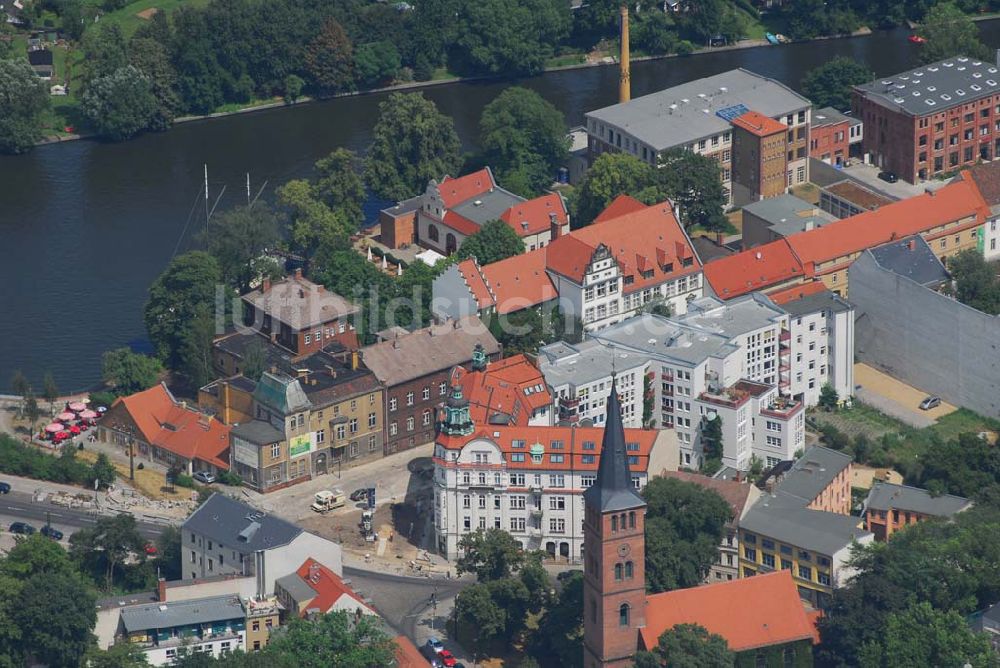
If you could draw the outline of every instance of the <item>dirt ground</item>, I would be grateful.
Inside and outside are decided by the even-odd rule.
[[[908,410],[935,420],[955,411],[957,407],[942,401],[938,407],[925,411],[919,410],[919,403],[931,393],[911,386],[865,364],[857,363],[854,367],[855,384],[872,391]]]
[[[377,506],[373,520],[379,538],[386,538],[386,545],[383,557],[406,559],[414,559],[419,551],[419,546],[427,518],[421,515],[415,506],[405,503]],[[300,526],[339,543],[346,549],[359,553],[377,553],[379,542],[366,542],[360,528],[363,507],[355,506],[344,512],[330,513],[323,515],[318,513],[299,522]]]
[[[158,8],[153,7],[141,11],[136,13],[136,17],[137,16],[142,19],[147,20],[151,19],[152,17],[160,11]]]
[[[135,469],[135,482],[129,481],[129,466],[115,460],[111,460],[118,474],[119,482],[133,487],[141,494],[149,499],[174,501],[189,500],[197,497],[197,491],[181,487],[165,488],[165,478],[162,472],[153,470],[149,468]],[[81,460],[90,463],[96,461],[98,453],[87,449],[85,444],[85,449],[77,452],[77,457]]]

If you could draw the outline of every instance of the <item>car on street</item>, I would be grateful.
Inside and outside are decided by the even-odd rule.
[[[198,471],[193,474],[193,478],[198,481],[204,484],[213,484],[216,480],[216,476],[210,472],[202,471]]]
[[[420,648],[420,653],[427,661],[432,668],[443,668],[443,664],[438,654],[432,649],[426,645],[425,645]]]
[[[11,484],[4,482],[0,482],[0,494],[6,494],[10,493],[11,489]]]
[[[59,530],[54,528],[50,525],[46,525],[41,528],[40,533],[42,535],[57,541],[62,540],[64,536],[63,532]]]
[[[438,656],[441,662],[445,668],[455,668],[457,661],[453,655],[449,650],[445,649],[438,654]]]
[[[922,410],[929,410],[938,407],[941,403],[941,398],[937,396],[928,396],[920,402],[919,408]]]
[[[427,641],[425,646],[436,654],[440,654],[444,649],[444,645],[438,638],[434,637],[430,637]]]
[[[28,535],[34,534],[36,531],[35,527],[27,523],[18,521],[19,522],[14,522],[9,526],[9,530],[11,533]]]
[[[354,502],[358,502],[367,499],[367,488],[361,488],[353,491],[350,495],[350,500]]]
[[[897,183],[898,179],[897,175],[890,171],[883,171],[878,173],[878,178],[889,183]]]

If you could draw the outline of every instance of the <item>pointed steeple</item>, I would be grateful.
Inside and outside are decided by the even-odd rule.
[[[585,505],[600,512],[615,511],[645,506],[645,502],[632,485],[631,474],[628,465],[628,457],[620,406],[615,380],[613,378],[610,396],[607,403],[607,412],[597,476],[594,484],[584,492]]]

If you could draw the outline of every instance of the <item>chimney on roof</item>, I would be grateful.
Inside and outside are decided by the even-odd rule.
[[[550,228],[550,236],[551,240],[555,240],[560,236],[561,228],[558,221],[557,216],[555,212],[549,212]]]
[[[157,581],[157,600],[160,602],[166,602],[167,598],[167,591],[166,582],[165,578],[159,577]]]
[[[930,186],[926,186],[928,187],[925,187],[925,193],[932,197],[936,196],[935,195],[935,191]]]
[[[915,241],[916,240],[911,238],[908,242],[907,245],[908,250],[913,251],[915,251],[916,246]]]
[[[724,234],[721,232],[717,232],[715,235],[715,240],[716,244],[720,246],[724,244]]]
[[[230,387],[228,381],[222,381],[221,384],[222,414],[223,421],[226,425],[231,424],[230,419],[231,419],[230,410],[231,403],[230,392]]]
[[[268,292],[271,288],[271,282],[270,277],[264,277],[261,286],[261,294]]]
[[[297,279],[301,279],[302,277],[302,269],[297,267],[294,273],[294,277]]]
[[[360,354],[358,350],[353,350],[351,353],[351,370],[357,370],[359,366],[359,362]]]

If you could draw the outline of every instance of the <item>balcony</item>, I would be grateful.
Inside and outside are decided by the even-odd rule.
[[[673,382],[674,378],[673,374],[669,373],[661,373],[661,380]]]
[[[674,390],[673,386],[670,386],[670,387],[662,389],[662,394],[665,396],[674,396]]]
[[[543,517],[544,513],[545,512],[541,509],[532,509],[529,513],[531,517],[535,518],[539,518]]]
[[[760,411],[761,415],[781,419],[787,419],[802,408],[802,402],[790,398],[782,397],[778,397],[773,400],[770,405]]]
[[[530,492],[536,494],[541,494],[544,488],[539,484],[530,484],[528,487]]]
[[[791,338],[790,330],[786,329],[782,329],[779,335],[779,342],[783,343],[790,342]]]

